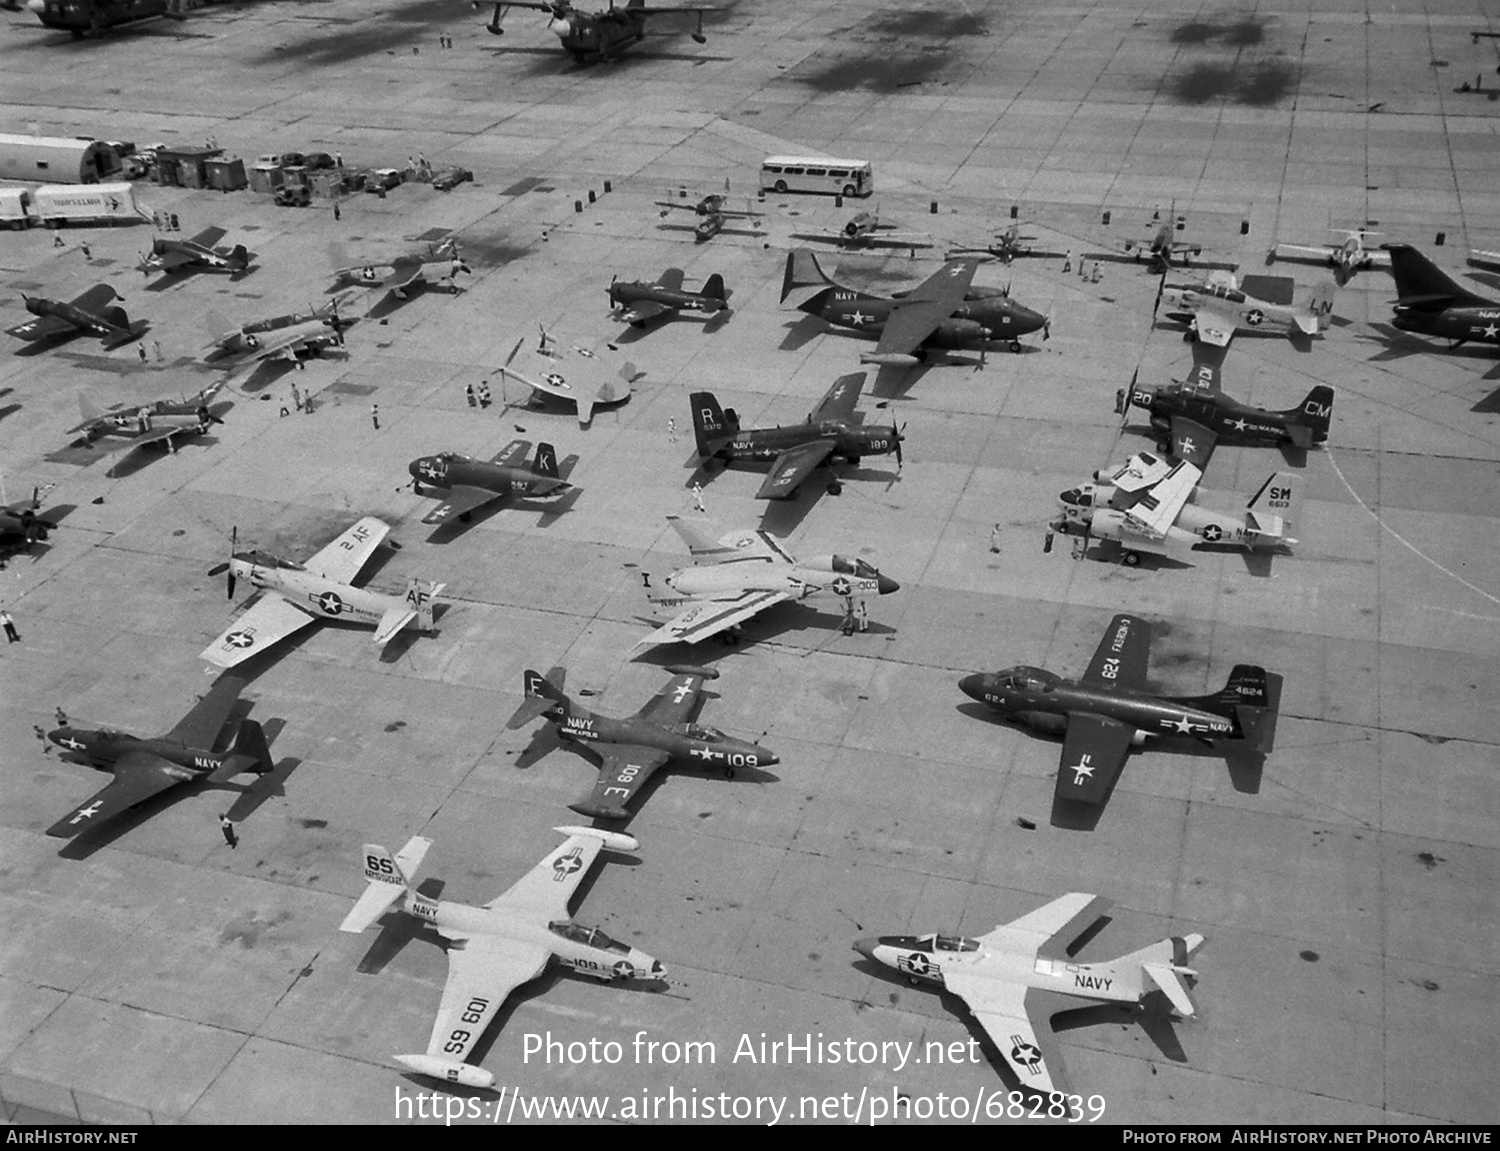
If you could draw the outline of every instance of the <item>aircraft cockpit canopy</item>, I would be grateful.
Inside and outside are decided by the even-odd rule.
[[[1092,491],[1081,487],[1064,491],[1059,497],[1062,503],[1083,508],[1091,507],[1093,503]]]
[[[1018,666],[996,673],[995,677],[997,689],[1030,692],[1049,690],[1060,682],[1059,677],[1053,673],[1042,669],[1026,666]]]
[[[549,930],[563,938],[583,945],[626,955],[630,950],[628,946],[613,939],[597,927],[588,927],[572,921],[565,920],[549,922]]]
[[[833,555],[832,560],[832,571],[864,579],[874,579],[878,577],[879,573],[875,567],[863,560],[856,558],[852,559],[837,555]]]
[[[696,723],[686,723],[679,726],[679,731],[687,738],[710,742],[718,742],[727,738],[722,731],[709,726]]]
[[[938,934],[933,937],[934,946],[936,951],[969,952],[976,951],[980,948],[978,942],[970,938]]]
[[[259,567],[295,571],[306,571],[305,567],[301,564],[283,559],[269,553],[254,550],[246,552],[236,553],[234,558]]]

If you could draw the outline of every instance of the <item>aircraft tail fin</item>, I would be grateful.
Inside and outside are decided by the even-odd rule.
[[[381,845],[365,844],[362,849],[364,863],[363,874],[368,882],[367,888],[340,925],[340,930],[352,933],[362,932],[403,896],[409,895],[418,898],[410,882],[432,842],[422,837],[413,837],[396,857]]]
[[[422,580],[413,576],[408,583],[405,599],[408,606],[414,609],[418,628],[422,631],[431,631],[433,627],[433,611],[435,598],[445,588],[446,584]]]
[[[537,475],[554,479],[561,478],[555,448],[551,443],[539,442],[537,448],[536,454],[531,470]]]
[[[1318,385],[1311,390],[1299,406],[1281,413],[1287,425],[1288,433],[1297,446],[1305,448],[1314,443],[1326,440],[1331,421],[1331,413],[1334,396],[1333,390],[1326,385]]]
[[[250,259],[250,255],[244,244],[236,244],[228,255],[230,259],[243,265],[248,265]]]
[[[209,778],[209,782],[224,782],[243,772],[252,772],[257,775],[267,774],[273,770],[274,764],[263,729],[256,720],[246,719],[241,722],[231,754],[221,766]]]
[[[738,422],[731,412],[726,412],[711,392],[694,392],[690,397],[695,436],[699,456],[711,456],[716,449],[717,442],[738,432]]]
[[[134,340],[146,331],[148,325],[144,322],[132,324],[125,310],[117,305],[106,310],[105,318],[118,330],[104,337],[101,342],[106,349],[112,349]]]
[[[714,273],[706,280],[700,293],[704,298],[721,302],[727,302],[728,294],[722,275],[718,273]]]
[[[784,274],[780,303],[785,304],[794,292],[800,292],[810,288],[820,292],[824,289],[839,286],[823,272],[815,253],[805,248],[798,248],[788,253]],[[804,301],[799,299],[798,306],[803,306]]]
[[[1247,503],[1247,523],[1259,539],[1252,538],[1252,547],[1257,542],[1290,544],[1296,542],[1288,538],[1288,532],[1296,527],[1301,517],[1302,483],[1300,473],[1288,471],[1275,473],[1266,480]]]
[[[1326,281],[1317,285],[1311,295],[1306,313],[1295,318],[1300,330],[1308,334],[1315,334],[1326,322],[1324,318],[1332,313],[1338,285],[1332,281]]]
[[[519,729],[537,716],[552,713],[560,718],[575,714],[576,710],[562,689],[566,670],[562,667],[553,667],[545,676],[529,668],[524,674],[524,700],[507,723],[507,729]]]
[[[1143,970],[1142,989],[1144,993],[1154,987],[1162,991],[1176,1012],[1182,1017],[1190,1017],[1196,1014],[1196,1009],[1188,993],[1188,987],[1184,980],[1195,978],[1198,973],[1187,965],[1190,957],[1205,941],[1201,934],[1190,935],[1165,939],[1121,958],[1118,962],[1138,962]]]
[[[1385,245],[1391,256],[1391,271],[1397,287],[1398,303],[1410,306],[1431,305],[1438,308],[1454,305],[1485,305],[1493,303],[1477,295],[1457,283],[1414,247],[1402,244]]]
[[[1216,695],[1203,700],[1211,709],[1234,718],[1240,730],[1240,736],[1254,750],[1268,755],[1273,749],[1277,717],[1277,700],[1273,695],[1272,677],[1262,667],[1254,665],[1236,665],[1232,670],[1225,687]]]

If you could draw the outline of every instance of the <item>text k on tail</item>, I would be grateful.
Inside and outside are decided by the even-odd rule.
[[[559,467],[554,445],[546,442],[540,442],[537,447],[536,455],[532,468],[533,473],[544,477],[556,479],[560,476]]]

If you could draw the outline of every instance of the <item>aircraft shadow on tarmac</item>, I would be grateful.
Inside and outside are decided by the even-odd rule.
[[[724,309],[704,319],[691,314],[666,317],[644,324],[626,324],[610,342],[617,345],[629,345],[639,342],[662,328],[669,326],[677,326],[679,322],[686,324],[697,323],[702,333],[708,335],[719,332],[728,324],[733,314],[732,309]]]
[[[133,447],[127,442],[117,446],[126,453],[103,473],[110,479],[122,479],[135,474],[157,459],[170,454],[176,454],[160,444],[150,444]],[[200,435],[185,438],[182,444],[177,446],[176,452],[181,452],[190,448],[208,449],[220,442],[217,437],[209,435]]]
[[[634,662],[668,664],[686,663],[701,664],[707,662],[706,653],[721,653],[757,644],[774,642],[787,634],[808,632],[824,636],[836,635],[845,618],[841,610],[827,611],[803,602],[790,601],[773,605],[740,625],[736,638],[732,639],[724,632],[693,645],[670,643],[660,644],[639,655]],[[866,636],[894,636],[897,629],[872,617],[867,620]],[[657,618],[642,612],[633,617],[654,629],[666,622],[665,618]],[[715,698],[705,692],[705,698]]]
[[[1500,363],[1492,347],[1474,346],[1449,348],[1446,344],[1424,340],[1387,324],[1369,324],[1375,335],[1363,337],[1383,344],[1385,349],[1368,358],[1370,363],[1380,363],[1404,359],[1414,355],[1437,353],[1449,358],[1486,362],[1491,366],[1479,378],[1488,382],[1500,380]],[[1472,411],[1488,413],[1500,411],[1500,389],[1496,389],[1473,405]]]
[[[299,370],[298,366],[285,359],[261,360],[239,383],[238,390],[248,396],[261,394],[288,375]],[[347,361],[350,357],[347,348],[333,347],[319,350],[310,358],[329,359]]]
[[[537,513],[536,528],[547,529],[573,509],[583,492],[583,488],[573,488],[556,497],[546,499],[537,497],[517,496],[502,497],[487,505],[435,526],[425,542],[432,544],[446,545],[493,518],[508,513]],[[559,464],[560,473],[564,478],[580,458],[572,454]]]

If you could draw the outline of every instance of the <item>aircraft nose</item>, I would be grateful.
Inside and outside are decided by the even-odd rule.
[[[960,690],[971,698],[982,701],[985,693],[986,674],[976,673],[965,677],[959,681]]]
[[[875,951],[879,944],[878,937],[867,937],[856,940],[851,947],[866,958],[873,960],[877,959]]]
[[[1067,490],[1061,493],[1059,499],[1061,503],[1074,506],[1078,506],[1080,502],[1080,489],[1075,488]]]
[[[776,754],[758,746],[755,746],[752,751],[756,758],[758,766],[773,766],[779,764],[779,758]]]
[[[653,978],[665,978],[667,968],[658,960],[652,959],[650,967],[650,973]]]
[[[414,478],[420,478],[421,470],[420,470],[425,458],[411,461],[408,467],[409,474]]]
[[[883,574],[877,574],[877,584],[878,594],[883,595],[894,593],[899,590],[900,586],[898,582],[891,578]]]

